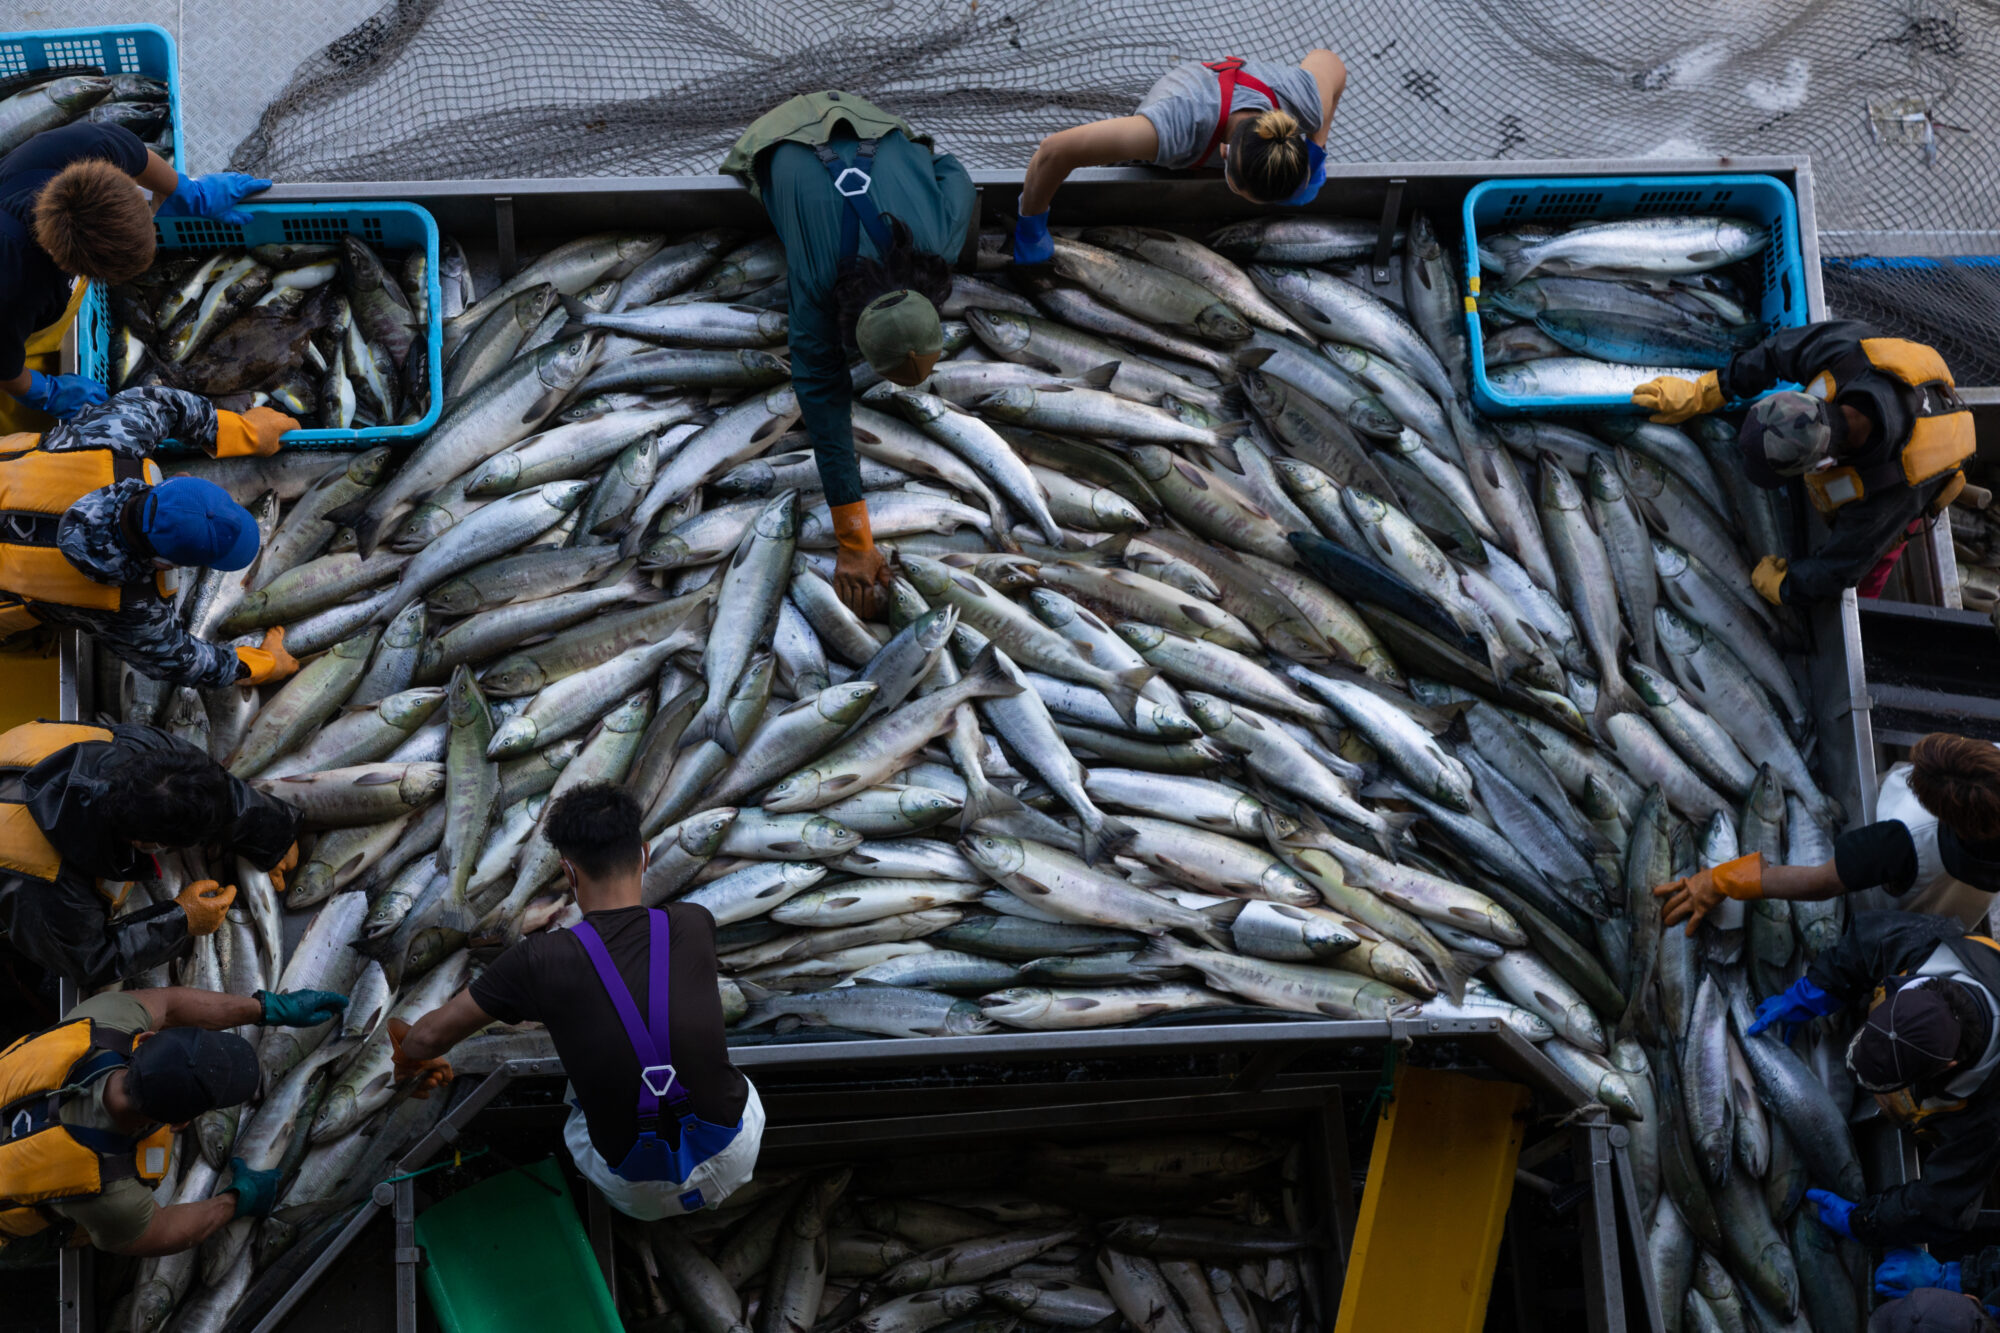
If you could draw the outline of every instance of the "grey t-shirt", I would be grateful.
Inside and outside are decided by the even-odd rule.
[[[1135,111],[1153,124],[1159,141],[1155,164],[1171,168],[1188,168],[1198,165],[1221,114],[1218,74],[1198,62],[1170,68],[1148,91]],[[1309,136],[1318,130],[1321,118],[1321,95],[1315,78],[1300,66],[1251,59],[1241,71],[1271,88],[1280,108],[1293,114]],[[1270,101],[1240,82],[1240,76],[1232,97],[1231,112],[1269,109]],[[1219,157],[1209,165],[1220,166]]]

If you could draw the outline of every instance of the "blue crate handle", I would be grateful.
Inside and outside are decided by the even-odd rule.
[[[1761,222],[1773,233],[1762,257],[1763,279],[1757,313],[1766,333],[1808,323],[1808,290],[1795,196],[1785,183],[1769,175],[1748,173],[1614,177],[1494,179],[1477,184],[1468,192],[1463,205],[1466,318],[1471,347],[1473,400],[1480,411],[1493,416],[1635,412],[1628,399],[1605,396],[1573,397],[1509,394],[1497,389],[1488,378],[1476,301],[1482,284],[1477,244],[1480,226],[1536,221],[1578,221],[1713,213]]]
[[[429,357],[430,407],[423,419],[412,424],[348,429],[304,429],[285,433],[282,444],[289,449],[326,450],[388,442],[409,442],[429,431],[441,416],[443,393],[443,332],[441,287],[438,274],[440,251],[439,231],[432,215],[419,205],[399,201],[323,203],[258,203],[253,200],[242,205],[252,219],[243,225],[186,217],[155,219],[161,250],[210,250],[276,243],[331,242],[351,233],[379,248],[406,249],[422,247],[427,257],[427,306],[431,319],[425,333]],[[105,382],[109,376],[111,323],[106,295],[94,285],[79,315],[79,360],[81,372]]]

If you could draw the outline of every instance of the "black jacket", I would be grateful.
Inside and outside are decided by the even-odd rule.
[[[1962,1108],[1924,1119],[1919,1136],[1931,1146],[1922,1163],[1923,1177],[1860,1200],[1849,1222],[1856,1238],[1871,1246],[1902,1246],[1951,1240],[1969,1228],[1994,1170],[2000,1167],[2000,1077],[1992,1077],[1971,1093]],[[1855,913],[1839,941],[1810,964],[1806,977],[1827,993],[1849,1003],[1865,1002],[1884,978],[1916,970],[1941,946],[1949,947],[1978,982],[2000,1001],[2000,952],[1969,939],[1957,919],[1892,911]]]
[[[1894,459],[1908,440],[1916,418],[1915,396],[1908,386],[1870,367],[1860,343],[1877,332],[1855,321],[1835,320],[1780,332],[1735,356],[1718,380],[1726,395],[1747,400],[1785,381],[1807,384],[1824,371],[1832,374],[1837,386],[1833,402],[1859,411],[1873,423],[1868,442],[1858,454],[1841,454],[1838,462],[1864,469]],[[1859,582],[1902,539],[1909,524],[1923,514],[1952,476],[1950,472],[1916,486],[1900,485],[1874,491],[1836,511],[1829,520],[1830,538],[1815,554],[1789,561],[1781,595],[1787,604],[1828,599]]]
[[[20,874],[0,876],[0,930],[15,949],[47,969],[91,988],[140,973],[177,955],[188,940],[186,913],[176,903],[159,904],[116,918],[96,883],[155,878],[160,869],[152,856],[133,847],[127,834],[108,825],[92,804],[103,788],[99,775],[113,757],[138,752],[162,753],[191,747],[156,728],[117,725],[110,740],[85,742],[56,751],[23,776],[24,804],[38,828],[62,857],[62,867],[54,882]],[[297,837],[300,817],[294,808],[231,777],[229,807],[219,812],[214,828],[189,831],[187,845],[215,845],[265,871],[278,864]]]

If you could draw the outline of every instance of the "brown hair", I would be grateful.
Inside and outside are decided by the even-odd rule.
[[[133,179],[109,161],[89,160],[71,163],[44,186],[34,207],[33,224],[35,240],[64,272],[109,283],[127,282],[145,272],[153,262],[155,247],[153,213],[149,200]]]
[[[1304,185],[1310,171],[1306,136],[1299,122],[1285,110],[1271,108],[1237,124],[1228,139],[1227,169],[1233,180],[1259,202],[1274,203],[1290,197]]]
[[[1910,786],[1921,805],[1962,838],[1978,843],[2000,838],[2000,749],[1987,742],[1948,733],[1933,733],[1920,739],[1909,755],[1911,765]]]

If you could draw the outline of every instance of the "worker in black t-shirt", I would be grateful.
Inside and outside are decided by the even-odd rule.
[[[246,195],[269,187],[271,182],[229,171],[192,178],[178,172],[121,125],[81,122],[36,135],[0,160],[0,392],[0,434],[45,429],[49,421],[19,408],[64,419],[107,398],[107,387],[82,376],[50,374],[63,335],[75,319],[88,282],[115,284],[132,280],[152,266],[155,250],[154,213],[240,223],[250,216],[234,206]]]
[[[1917,742],[1907,762],[1895,765],[1883,779],[1876,803],[1877,822],[1844,832],[1834,843],[1834,858],[1817,866],[1776,866],[1754,853],[1655,888],[1655,895],[1668,898],[1663,920],[1670,925],[1686,920],[1689,933],[1722,898],[1824,900],[1878,886],[1896,898],[1904,910],[1957,918],[1968,929],[1980,927],[2000,886],[2000,745],[1946,733],[1934,733]]]
[[[638,806],[629,793],[606,784],[586,784],[559,797],[544,813],[543,826],[585,917],[575,928],[533,934],[504,953],[466,989],[410,1027],[391,1023],[396,1078],[419,1080],[422,1092],[452,1077],[445,1055],[452,1046],[492,1022],[542,1021],[570,1078],[565,1142],[579,1170],[621,1213],[648,1221],[714,1206],[751,1178],[765,1117],[755,1089],[729,1061],[719,992],[714,920],[705,908],[684,902],[649,910],[640,901],[646,859]]]

